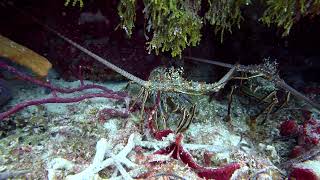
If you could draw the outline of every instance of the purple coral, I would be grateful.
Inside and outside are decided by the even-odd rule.
[[[125,100],[129,97],[126,93],[122,92],[115,92],[103,86],[92,84],[86,84],[80,79],[81,85],[76,88],[65,88],[57,87],[47,82],[42,81],[34,78],[23,73],[3,62],[0,62],[0,68],[7,70],[15,75],[22,80],[31,82],[32,83],[49,89],[52,91],[53,97],[43,99],[35,100],[31,100],[20,103],[14,106],[8,110],[4,112],[0,113],[0,121],[7,117],[19,111],[28,106],[44,104],[49,103],[71,103],[78,102],[83,100],[97,97],[101,97],[119,100]],[[58,97],[56,92],[63,93],[72,93],[85,90],[87,89],[98,89],[103,91],[100,93],[94,93],[86,94],[76,97]]]

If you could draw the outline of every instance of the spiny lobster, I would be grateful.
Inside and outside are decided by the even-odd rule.
[[[213,92],[217,92],[224,87],[227,82],[232,79],[235,72],[243,72],[252,74],[263,77],[272,82],[279,88],[284,90],[290,93],[299,99],[304,101],[311,106],[315,110],[320,111],[320,105],[314,102],[287,84],[278,74],[276,64],[268,61],[259,65],[251,65],[247,66],[236,64],[235,65],[216,61],[190,57],[185,57],[183,58],[224,67],[230,69],[219,81],[211,84],[186,80],[186,79],[182,77],[182,71],[174,69],[169,70],[154,69],[155,75],[147,81],[144,80],[120,68],[80,45],[53,29],[44,24],[34,17],[30,17],[36,22],[49,31],[55,34],[73,46],[99,62],[132,81],[142,86],[142,90],[140,94],[143,95],[143,102],[142,111],[144,108],[144,104],[150,93],[154,95],[157,92],[173,93],[177,94],[194,95],[198,95],[207,94]],[[19,10],[18,10],[21,13],[31,16]],[[193,110],[189,105],[189,109]]]

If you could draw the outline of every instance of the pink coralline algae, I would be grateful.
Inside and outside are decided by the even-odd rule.
[[[108,119],[116,117],[123,118],[124,118],[124,119],[129,117],[129,111],[127,110],[118,110],[116,109],[107,108],[100,110],[98,114],[98,119],[100,123],[105,123]]]
[[[308,169],[298,168],[294,168],[290,175],[290,178],[293,178],[297,180],[317,180],[317,176],[314,173],[314,172]]]
[[[304,180],[319,180],[320,178],[320,161],[313,160],[311,161],[305,161],[305,162],[294,165],[289,176],[289,179]]]
[[[310,144],[317,145],[319,144],[320,136],[320,120],[319,120],[312,118],[303,124],[303,130],[304,140],[306,144]]]
[[[290,155],[289,156],[290,158],[294,158],[297,157],[302,154],[306,151],[304,147],[300,145],[296,145],[291,151]]]
[[[163,149],[158,150],[153,154],[163,154],[167,155],[170,154],[172,158],[180,160],[185,164],[187,165],[197,173],[199,177],[207,179],[224,180],[228,180],[233,174],[236,170],[240,168],[240,164],[238,163],[231,163],[226,165],[222,167],[215,168],[207,167],[202,166],[195,161],[193,157],[188,151],[184,149],[183,144],[182,146],[183,135],[179,133],[176,138],[175,142]]]
[[[298,125],[295,120],[289,119],[291,120],[286,120],[283,122],[282,123],[280,127],[280,135],[283,136],[289,136],[297,134],[299,129]]]
[[[302,124],[303,125],[298,125],[295,120],[287,120],[283,122],[280,126],[280,135],[290,137],[295,137],[297,140],[297,144],[292,150],[289,156],[292,158],[298,158],[296,157],[307,156],[303,154],[310,151],[318,146],[320,141],[320,120],[311,117]],[[289,171],[289,179],[304,180],[320,180],[320,160],[308,160],[297,164],[293,163]]]
[[[280,126],[280,134],[281,136],[296,137],[298,142],[297,146],[293,149],[291,154],[294,158],[295,157],[299,156],[304,150],[307,150],[314,146],[319,144],[320,140],[320,120],[311,117],[311,118],[305,121],[302,125],[298,125],[295,120],[287,120],[283,122]]]

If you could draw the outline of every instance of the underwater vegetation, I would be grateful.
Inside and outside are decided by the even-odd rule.
[[[149,52],[153,49],[157,54],[160,52],[170,52],[173,57],[177,56],[181,57],[182,50],[189,46],[195,46],[199,44],[202,35],[201,30],[204,25],[208,24],[212,25],[213,33],[220,34],[222,43],[226,31],[230,33],[234,30],[235,31],[241,27],[241,21],[247,21],[243,17],[243,12],[246,7],[255,5],[260,3],[264,8],[259,19],[262,23],[268,26],[275,25],[282,30],[282,36],[287,36],[294,24],[304,17],[308,17],[312,18],[320,13],[320,1],[316,0],[263,0],[259,1],[243,0],[222,0],[216,1],[210,0],[206,1],[196,0],[166,0],[162,1],[154,0],[144,0],[143,3],[144,8],[142,12],[144,16],[145,25],[145,36]],[[137,6],[138,1],[134,0],[120,0],[118,7],[118,14],[121,21],[120,26],[126,33],[130,37],[135,26]],[[64,5],[68,6],[71,2],[73,6],[79,5],[81,9],[84,5],[86,0],[66,0]]]
[[[290,32],[290,30],[295,22],[299,21],[302,17],[308,16],[312,17],[315,16],[319,14],[320,6],[320,1],[316,0],[315,1],[303,0],[287,0],[283,1],[273,0],[267,0],[266,2],[266,6],[267,8],[264,13],[261,19],[263,23],[264,23],[270,26],[271,24],[275,24],[279,27],[283,28],[283,36],[287,36]]]

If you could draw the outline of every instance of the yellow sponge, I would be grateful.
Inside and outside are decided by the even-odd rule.
[[[28,68],[41,77],[47,76],[49,70],[51,69],[52,65],[46,58],[27,48],[14,42],[7,38],[0,35],[0,56],[7,58],[12,61],[18,64]]]

